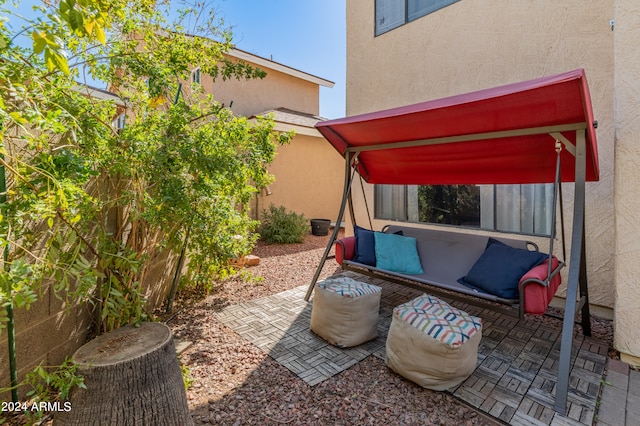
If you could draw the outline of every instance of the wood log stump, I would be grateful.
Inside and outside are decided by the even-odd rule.
[[[176,354],[170,329],[166,325],[159,323],[144,323],[139,327],[126,326],[96,338],[80,348],[73,356],[74,363],[78,365],[77,373],[83,376],[86,389],[75,388],[70,395],[71,409],[67,412],[56,413],[53,425],[151,425],[155,426],[170,425],[194,425],[189,412],[182,376]]]

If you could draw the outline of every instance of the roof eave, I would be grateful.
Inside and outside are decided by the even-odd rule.
[[[245,61],[251,62],[261,67],[267,68],[287,74],[319,85],[324,87],[333,88],[335,83],[317,76],[296,69],[279,63],[235,48],[226,52],[227,55]]]

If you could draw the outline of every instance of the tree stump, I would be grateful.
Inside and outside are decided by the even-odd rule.
[[[84,377],[85,389],[74,388],[70,396],[71,410],[55,413],[54,425],[154,425],[193,425],[189,411],[182,376],[174,347],[170,329],[162,323],[144,323],[139,327],[126,326],[96,338],[80,348],[73,356],[73,361],[78,367],[77,372]]]

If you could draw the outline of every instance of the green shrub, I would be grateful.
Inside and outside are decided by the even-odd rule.
[[[34,408],[41,407],[43,403],[48,403],[59,402],[62,407],[70,407],[69,396],[72,390],[77,387],[78,388],[86,389],[83,376],[79,375],[77,371],[77,365],[68,357],[61,366],[55,367],[55,371],[50,372],[51,368],[43,366],[42,363],[32,371],[26,374],[23,384],[25,384],[32,389],[26,394],[28,402],[22,402],[24,408],[23,412],[26,416],[27,424],[40,424],[39,420],[44,416],[46,410]],[[3,419],[0,419],[0,424],[3,424]]]
[[[302,214],[298,214],[294,212],[287,212],[284,206],[276,207],[272,204],[268,210],[264,210],[259,232],[263,240],[268,243],[288,244],[293,243],[302,243],[305,237],[309,232],[309,222]]]

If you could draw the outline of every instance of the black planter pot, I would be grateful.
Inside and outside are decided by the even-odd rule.
[[[324,236],[328,235],[329,229],[332,222],[328,219],[311,219],[310,222],[311,222],[312,234],[316,236]]]

